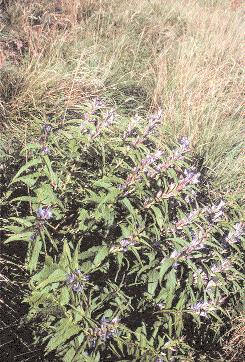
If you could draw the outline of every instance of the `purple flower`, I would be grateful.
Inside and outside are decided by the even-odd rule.
[[[49,154],[50,152],[50,150],[48,146],[44,146],[44,148],[43,146],[41,150],[43,154]]]
[[[162,157],[163,153],[161,150],[157,150],[154,154],[151,154],[147,155],[145,159],[142,159],[141,164],[141,166],[146,167],[144,166],[148,166],[154,163],[160,158]]]
[[[90,278],[90,276],[82,273],[80,269],[76,269],[75,271],[68,275],[66,283],[73,291],[77,293],[81,293],[84,289],[86,287],[86,283]]]
[[[217,273],[229,271],[232,266],[231,261],[229,259],[225,259],[219,264],[214,265],[211,267],[211,271],[214,273]]]
[[[131,136],[134,131],[140,120],[140,118],[137,113],[136,115],[131,121],[128,126],[127,130],[124,133],[123,138],[124,140],[129,137]]]
[[[93,114],[98,110],[102,108],[104,108],[105,104],[104,103],[99,97],[95,97],[92,101],[92,114]]]
[[[192,241],[190,245],[194,250],[199,250],[205,248],[205,246],[203,242],[202,233],[200,232],[198,237],[196,234],[192,234]]]
[[[191,258],[191,254],[196,251],[199,250],[203,249],[206,247],[204,243],[207,237],[205,233],[202,231],[200,231],[198,237],[196,234],[192,233],[191,238],[192,236],[192,240],[190,244],[185,247],[179,252],[178,253],[175,249],[170,256],[170,258],[179,259],[177,258],[182,257],[184,256],[187,258]]]
[[[190,183],[193,184],[197,184],[199,183],[200,173],[196,173],[192,171],[194,170],[189,170],[185,169],[184,172],[185,177],[184,180],[186,184]]]
[[[187,203],[191,203],[193,201],[197,194],[196,193],[194,190],[191,190],[188,195],[185,196],[185,200]]]
[[[113,338],[114,336],[118,335],[119,331],[118,330],[118,325],[120,321],[120,319],[116,317],[117,318],[114,318],[110,321],[108,318],[103,316],[101,319],[101,321],[100,328],[97,328],[96,331],[97,332],[96,334],[104,341],[107,339]]]
[[[134,246],[136,242],[132,237],[128,239],[122,239],[120,242],[120,246],[122,247],[123,251],[127,251],[130,246]]]
[[[206,240],[206,234],[202,231],[200,231],[198,237],[196,234],[192,233],[191,234],[192,240],[190,244],[183,249],[182,254],[184,254],[188,257],[186,258],[190,258],[190,254],[191,254],[194,252],[205,248],[204,240]]]
[[[38,235],[38,234],[35,230],[34,232],[30,237],[31,242],[32,241],[36,240],[36,239]]]
[[[180,257],[181,253],[180,253],[176,250],[175,250],[171,253],[170,258],[177,259]]]
[[[52,126],[48,124],[45,124],[43,127],[43,129],[44,133],[48,134],[49,133],[52,131]]]
[[[117,186],[118,189],[122,191],[126,189],[127,187],[127,185],[125,184],[121,184]]]
[[[205,301],[200,301],[193,305],[192,305],[191,309],[196,313],[200,315],[200,316],[207,317],[207,313],[216,309],[213,304],[214,303],[203,302]]]
[[[115,111],[113,108],[111,111],[107,112],[107,114],[103,124],[104,127],[108,127],[109,126],[114,122],[115,116]]]
[[[244,229],[245,223],[243,222],[241,222],[234,225],[234,230],[231,230],[228,235],[226,239],[227,242],[231,244],[239,242],[245,230]]]
[[[219,304],[220,306],[226,299],[226,297],[225,297],[217,300],[216,302],[212,301],[208,302],[200,301],[191,306],[192,311],[193,311],[201,316],[207,317],[209,312],[211,312],[217,310]]]
[[[190,144],[190,142],[187,137],[183,137],[180,141],[181,148],[184,152],[185,151],[189,150]]]
[[[44,220],[48,220],[52,218],[52,209],[51,211],[50,207],[39,207],[37,211],[37,217],[40,219]]]
[[[176,222],[175,225],[176,229],[181,229],[179,230],[184,229],[182,228],[192,222],[194,218],[198,215],[200,211],[198,210],[193,210],[193,211],[189,213],[186,217]]]
[[[216,223],[216,222],[220,221],[222,217],[224,214],[224,210],[225,202],[223,201],[219,201],[221,202],[217,205],[214,205],[210,207],[207,207],[205,210],[210,217],[212,222]]]
[[[150,124],[154,124],[159,122],[161,120],[163,113],[163,109],[159,108],[156,112],[150,115],[149,118]]]
[[[212,290],[212,289],[217,287],[220,283],[218,279],[218,278],[213,277],[211,278],[210,279],[207,284],[206,289],[208,291]]]
[[[162,117],[163,110],[161,109],[158,110],[158,111],[148,117],[149,122],[148,123],[145,129],[144,128],[143,136],[136,139],[133,143],[134,146],[139,144],[143,142],[145,138],[149,136],[150,133],[154,130],[157,125],[158,124],[159,124]]]

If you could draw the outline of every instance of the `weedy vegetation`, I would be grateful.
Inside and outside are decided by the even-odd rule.
[[[149,359],[167,361],[195,355],[195,345],[201,337],[211,338],[219,344],[224,323],[229,316],[227,309],[232,309],[238,300],[243,300],[243,286],[244,228],[242,207],[223,200],[210,200],[206,193],[205,181],[190,154],[191,146],[188,139],[183,137],[178,144],[164,145],[160,141],[162,110],[150,115],[146,121],[138,116],[130,119],[118,116],[113,108],[108,112],[100,100],[96,99],[85,109],[83,122],[72,120],[56,125],[45,124],[38,142],[27,144],[23,149],[19,160],[22,164],[9,185],[6,202],[12,205],[5,228],[8,234],[5,243],[20,241],[27,250],[26,266],[32,275],[30,282],[31,293],[26,299],[30,306],[29,318],[39,320],[47,352],[55,351],[64,361],[114,361],[124,359],[145,361]]]
[[[242,55],[243,13],[237,2],[208,0],[168,1],[97,1],[93,0],[21,1],[1,1],[0,109],[2,137],[0,146],[1,170],[1,239],[0,280],[3,292],[0,298],[3,338],[0,349],[5,360],[33,361],[40,354],[40,361],[109,361],[175,362],[182,361],[244,361],[244,252],[245,248],[244,185],[244,123],[242,118],[243,64]]]

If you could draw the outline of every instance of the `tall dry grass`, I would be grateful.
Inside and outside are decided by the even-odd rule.
[[[190,137],[197,153],[203,158],[205,166],[210,169],[210,174],[216,179],[220,188],[242,187],[242,172],[244,168],[242,151],[243,139],[242,101],[243,83],[243,10],[238,3],[219,0],[145,0],[129,2],[125,0],[73,0],[45,1],[16,1],[6,6],[6,18],[3,25],[5,54],[5,60],[2,65],[1,101],[2,123],[18,134],[21,123],[26,122],[33,123],[36,117],[46,119],[48,115],[62,116],[70,109],[79,109],[84,99],[96,94],[117,105],[120,111],[128,114],[160,106],[164,108],[164,123],[170,136],[176,138],[184,134]],[[16,55],[18,67],[7,61],[8,55],[8,40],[13,59]]]

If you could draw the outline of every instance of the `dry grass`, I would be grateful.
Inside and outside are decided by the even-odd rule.
[[[209,167],[213,176],[218,177],[220,187],[224,188],[227,182],[242,186],[240,181],[244,167],[242,151],[243,125],[242,121],[243,63],[243,12],[237,1],[209,0],[164,0],[120,1],[74,0],[42,1],[15,1],[6,7],[7,18],[3,22],[3,49],[2,62],[1,107],[4,126],[9,125],[18,133],[20,123],[38,118],[46,119],[47,114],[63,115],[66,109],[79,108],[85,98],[98,94],[117,105],[120,111],[130,114],[137,110],[163,106],[165,111],[165,124],[172,137],[177,138],[184,133],[191,138],[197,153],[203,156],[205,166]],[[12,62],[7,62],[9,51]],[[18,70],[13,63],[19,63]]]
[[[243,313],[243,316],[241,316],[237,318],[233,321],[233,323],[235,327],[233,327],[231,335],[228,341],[227,341],[225,349],[227,354],[227,360],[235,362],[243,361],[245,356],[245,318]]]

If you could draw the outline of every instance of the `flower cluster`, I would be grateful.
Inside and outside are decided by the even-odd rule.
[[[207,317],[209,312],[215,311],[218,308],[213,304],[215,303],[209,302],[200,301],[195,304],[191,306],[191,310],[197,314],[204,317]]]
[[[37,211],[37,215],[38,219],[44,220],[48,220],[52,218],[52,211],[50,207],[49,206],[47,207],[39,207]]]
[[[113,318],[111,321],[107,318],[102,316],[100,326],[93,329],[89,331],[91,332],[89,333],[93,342],[94,345],[97,338],[99,338],[104,342],[109,339],[111,339],[119,334],[118,326],[119,326],[120,319],[116,317],[117,318]]]
[[[90,276],[88,275],[83,274],[80,269],[76,269],[75,271],[68,275],[67,282],[67,284],[74,292],[79,293],[80,293],[85,289],[86,285],[86,284],[90,278]]]
[[[92,109],[90,113],[85,113],[84,115],[84,119],[80,127],[81,132],[87,133],[91,138],[92,139],[96,138],[97,137],[101,134],[102,130],[110,126],[114,122],[116,114],[115,109],[111,109],[110,111],[107,111],[102,120],[99,120],[98,116],[97,115],[98,111],[100,111],[104,108],[104,104],[99,98],[95,98],[92,103]],[[90,126],[90,125],[92,125],[92,130]]]
[[[191,306],[191,310],[197,314],[204,317],[208,317],[208,313],[212,312],[218,309],[218,305],[221,305],[224,301],[227,298],[221,298],[223,299],[219,299],[216,303],[213,301],[208,302],[202,301],[200,301]]]
[[[188,254],[192,253],[194,251],[200,250],[204,248],[205,248],[205,242],[207,239],[208,238],[207,233],[206,233],[202,230],[200,230],[199,233],[199,235],[197,235],[194,233],[192,233],[192,241],[190,245],[189,246],[185,248],[185,253]]]
[[[230,260],[226,258],[227,259],[222,260],[221,263],[213,265],[211,268],[211,271],[214,273],[222,273],[226,272],[230,270],[232,266],[232,264]]]
[[[225,202],[223,201],[219,201],[221,202],[217,205],[213,205],[210,207],[206,207],[204,211],[206,212],[207,216],[208,217],[210,222],[216,223],[220,221],[222,218],[224,214],[224,210]]]
[[[127,130],[124,132],[123,136],[123,140],[125,140],[131,136],[132,136],[132,135],[135,130],[135,129],[139,123],[140,119],[140,118],[137,113],[132,119],[128,126]]]
[[[157,357],[154,362],[163,362],[163,359],[161,357]]]
[[[45,124],[42,129],[43,134],[42,135],[40,139],[40,142],[42,146],[41,149],[42,154],[48,154],[50,153],[50,149],[47,144],[48,139],[49,135],[52,131],[52,126],[48,124]]]
[[[211,276],[206,273],[200,268],[197,272],[194,273],[193,277],[193,281],[194,285],[198,285],[200,283],[198,283],[201,279],[202,284],[204,285],[207,292],[211,291],[219,285],[219,280],[215,275],[211,275]]]
[[[157,303],[157,307],[161,310],[165,308],[165,305],[162,303]]]
[[[95,127],[95,130],[90,131],[90,135],[92,139],[98,137],[102,131],[104,129],[110,126],[114,122],[116,114],[114,109],[113,109],[109,111],[108,111],[105,116],[104,120],[99,122],[99,120],[97,123]]]
[[[41,150],[43,154],[49,154],[50,152],[50,148],[47,146],[43,146]]]
[[[121,239],[119,242],[119,246],[117,245],[113,245],[111,248],[111,252],[123,251],[124,252],[128,251],[129,247],[135,246],[138,242],[135,237],[136,236],[132,235],[127,238]]]
[[[48,135],[52,130],[52,126],[48,124],[45,124],[43,127],[43,131],[45,135]]]
[[[234,225],[234,230],[231,230],[228,235],[226,239],[226,242],[230,244],[238,243],[243,235],[244,235],[245,231],[245,222],[241,222]]]
[[[190,142],[188,138],[187,137],[183,137],[179,142],[179,147],[176,148],[173,153],[173,157],[172,155],[173,160],[178,160],[183,159],[183,154],[189,151],[190,151]]]
[[[175,223],[175,228],[171,230],[181,230],[186,226],[193,222],[194,219],[200,214],[201,210],[199,209],[198,209],[190,212],[187,216],[180,220]]]
[[[41,230],[43,227],[46,221],[52,218],[53,214],[52,210],[50,206],[46,206],[48,207],[39,207],[36,212],[37,218],[34,227],[34,231],[32,235],[30,236],[30,240],[34,241],[40,234]]]
[[[200,173],[196,173],[192,171],[185,170],[184,173],[185,177],[182,176],[179,183],[171,183],[167,192],[162,191],[164,190],[159,190],[156,195],[155,198],[151,199],[146,199],[144,203],[144,208],[148,208],[156,202],[158,202],[164,199],[168,199],[172,197],[174,197],[180,192],[185,189],[185,187],[189,185],[190,184],[195,184],[199,183],[199,181]]]
[[[201,268],[198,268],[196,272],[194,272],[193,277],[194,286],[195,285],[197,285],[199,280],[201,280],[206,286],[209,280],[207,273]]]
[[[163,150],[156,150],[154,154],[149,154],[143,159],[138,167],[134,167],[132,171],[128,176],[124,184],[119,185],[119,189],[125,191],[123,192],[129,193],[129,187],[133,185],[143,177],[143,174],[152,179],[156,179],[162,172],[173,166],[178,159],[182,159],[184,153],[189,151],[189,140],[184,137],[180,142],[180,146],[175,150],[173,152],[169,159],[157,165],[154,164],[163,156]],[[154,200],[146,200],[143,207],[148,208],[156,201],[158,201],[162,198],[169,198],[186,187],[189,184],[195,184],[199,182],[200,173],[194,173],[193,170],[185,170],[179,184],[172,183],[167,193],[162,192],[164,191],[159,190]],[[131,124],[124,136],[129,136],[135,127]],[[159,121],[159,115],[155,118],[153,117],[154,122]]]
[[[193,190],[189,190],[188,194],[184,197],[184,200],[189,204],[194,201],[197,195],[197,192],[196,191],[192,189]]]
[[[92,115],[96,114],[97,111],[105,107],[105,103],[98,97],[94,97],[96,98],[93,98],[92,103],[92,109],[91,113]]]
[[[177,230],[181,230],[186,226],[193,222],[198,215],[202,214],[206,214],[207,217],[209,217],[209,222],[211,222],[215,223],[221,220],[221,219],[224,214],[224,208],[225,204],[222,200],[218,205],[214,205],[210,207],[206,207],[202,209],[199,208],[199,209],[191,211],[188,215],[181,219],[176,222],[175,223],[175,227],[170,230],[172,231]]]
[[[175,250],[171,253],[170,258],[177,260],[182,257],[190,258],[190,255],[194,252],[205,248],[205,242],[207,239],[208,238],[207,233],[206,233],[202,230],[200,230],[198,237],[196,234],[192,233],[192,240],[190,244],[185,247],[179,252],[176,250]]]
[[[134,147],[136,147],[143,143],[160,122],[162,118],[163,111],[164,110],[160,109],[158,111],[153,114],[149,116],[148,123],[144,130],[142,135],[137,137],[131,144]]]
[[[134,238],[133,236],[126,239],[123,239],[119,242],[121,247],[123,251],[127,251],[130,246],[134,246],[137,242]]]
[[[198,284],[198,280],[199,278],[206,287],[206,291],[209,291],[218,286],[220,282],[216,275],[216,273],[226,273],[230,271],[232,266],[231,260],[227,259],[223,259],[219,264],[215,264],[211,266],[210,271],[209,273],[205,272],[202,268],[200,268],[193,274],[194,280],[194,284],[196,285]]]
[[[183,154],[189,151],[190,150],[189,145],[190,144],[189,140],[185,137],[181,140],[180,141],[180,146],[173,150],[172,154],[168,159],[161,163],[156,166],[153,170],[149,170],[148,175],[150,178],[154,178],[155,179],[160,173],[164,172],[171,167],[173,167],[176,161],[183,159]]]
[[[134,185],[137,181],[141,180],[143,176],[143,174],[148,174],[148,170],[149,166],[153,164],[157,161],[162,157],[163,153],[161,150],[158,150],[152,154],[148,154],[145,158],[141,160],[140,164],[138,167],[134,167],[132,171],[128,176],[124,184],[119,185],[119,189],[128,192],[130,186]]]
[[[190,184],[197,184],[199,183],[200,173],[195,173],[195,171],[186,169],[185,171],[184,169],[184,177],[181,178],[181,182],[179,186],[179,187],[183,187],[181,189],[187,185]]]
[[[141,159],[141,163],[142,171],[146,173],[147,173],[147,167],[153,164],[163,156],[163,152],[161,150],[157,150],[156,152],[152,154],[148,154],[142,161]]]

